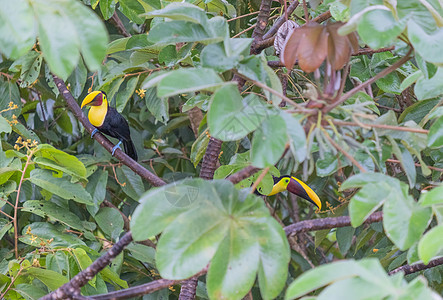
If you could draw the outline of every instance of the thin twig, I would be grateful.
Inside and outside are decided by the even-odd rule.
[[[256,172],[260,170],[261,169],[252,166],[248,166],[240,171],[229,176],[230,177],[225,178],[230,181],[234,184],[236,184],[245,179],[256,173]]]
[[[322,129],[325,134],[325,136],[328,140],[333,146],[350,160],[362,173],[366,172],[366,169],[359,163],[346,151],[333,140],[326,131],[326,130]]]
[[[423,129],[404,127],[381,124],[374,124],[364,123],[363,122],[364,126],[375,128],[378,128],[392,130],[410,132],[424,134],[428,134],[430,130]],[[353,122],[344,121],[336,120],[332,120],[332,121],[335,125],[344,126],[352,126],[361,127],[361,125],[357,123]]]
[[[443,168],[439,168],[430,166],[426,166],[430,169],[433,170],[440,172],[443,172]],[[402,163],[398,160],[392,159],[387,159],[386,162],[395,163]],[[417,163],[415,163],[415,166],[420,167],[421,167],[421,164]]]
[[[128,32],[124,26],[121,20],[118,16],[117,12],[116,10],[110,19],[110,20],[114,25],[117,29],[118,32],[125,37],[131,37],[131,34],[129,33]]]
[[[400,67],[412,58],[410,55],[412,52],[412,48],[410,48],[407,54],[392,65],[386,68],[379,73],[375,76],[360,85],[357,86],[341,96],[336,101],[331,104],[327,106],[322,110],[324,114],[329,112],[336,107],[348,99],[353,95],[358,92],[370,85],[379,79],[386,76]]]

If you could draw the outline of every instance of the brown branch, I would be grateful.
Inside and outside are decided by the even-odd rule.
[[[168,287],[179,283],[181,281],[175,280],[160,279],[148,283],[122,290],[115,291],[104,294],[96,295],[88,297],[91,299],[101,300],[122,299],[127,299],[142,296]]]
[[[117,12],[116,10],[110,19],[110,20],[116,28],[119,33],[125,37],[131,37],[131,34],[129,33],[128,32],[124,26],[120,18],[118,17]]]
[[[275,35],[281,26],[286,20],[286,19],[282,17],[278,19],[268,31],[268,32],[263,35],[263,40],[265,40]],[[288,6],[287,11],[287,15],[290,16],[298,6],[299,4],[299,2],[298,1],[294,1]],[[272,41],[271,46],[273,43]]]
[[[426,265],[422,263],[419,263],[411,265],[405,265],[397,268],[393,270],[387,274],[392,275],[399,272],[404,272],[405,275],[411,274],[441,265],[443,264],[443,257],[441,257],[436,259],[432,260]]]
[[[431,166],[427,166],[429,169],[434,170],[439,172],[443,172],[443,168],[440,168]],[[387,159],[386,162],[395,163],[402,163],[398,160],[392,159]],[[420,167],[421,167],[421,164],[417,163],[415,163],[415,166]]]
[[[61,94],[65,100],[68,106],[74,115],[82,124],[90,134],[95,128],[89,121],[80,108],[78,104],[72,95],[67,88],[63,80],[54,75],[53,74],[54,81]],[[142,166],[135,161],[118,148],[114,155],[114,157],[121,161],[125,165],[127,166],[144,179],[154,186],[161,186],[166,184],[161,178],[152,173]],[[99,142],[107,151],[111,153],[114,146],[106,137],[99,132],[97,132],[93,138]]]
[[[211,137],[209,141],[207,149],[203,158],[202,165],[200,173],[200,178],[202,178],[208,180],[212,180],[217,166],[218,157],[221,149],[222,141],[215,138]]]
[[[180,293],[179,296],[179,300],[190,300],[195,299],[197,286],[198,284],[198,277],[200,276],[195,276],[191,278],[182,282]]]
[[[252,166],[248,166],[240,171],[227,177],[226,179],[230,181],[234,184],[236,184],[245,179],[249,177],[259,171],[261,169]]]
[[[310,21],[313,22],[321,23],[327,20],[332,17],[331,13],[329,10],[319,15]]]
[[[113,259],[124,250],[124,249],[132,240],[132,234],[128,232],[116,243],[112,247],[107,253],[100,257],[84,270],[79,273],[70,280],[70,281],[51,293],[41,298],[41,300],[62,299],[70,298],[76,295],[80,295],[80,288],[83,286],[99,272],[105,268],[111,261]]]
[[[410,55],[412,51],[412,48],[410,48],[407,54],[392,65],[386,68],[379,73],[375,76],[360,85],[357,86],[341,96],[336,101],[322,109],[322,113],[326,114],[339,105],[348,99],[353,95],[358,92],[370,85],[379,79],[389,74],[394,71],[412,58]]]
[[[352,126],[361,127],[362,125],[374,128],[378,128],[392,130],[410,132],[424,134],[428,134],[429,132],[428,130],[424,129],[413,128],[396,126],[391,125],[379,124],[371,124],[365,123],[359,124],[354,122],[350,122],[337,120],[332,120],[332,124],[333,123],[340,126]]]
[[[395,46],[391,46],[391,47],[382,48],[374,50],[374,49],[369,48],[365,48],[359,49],[360,50],[356,53],[354,53],[351,55],[356,56],[361,55],[365,55],[377,53],[391,51],[395,49]]]
[[[338,217],[329,217],[320,219],[308,220],[303,221],[284,227],[285,232],[287,236],[293,235],[298,233],[328,229],[351,226],[351,221],[349,216],[342,216]],[[380,211],[372,214],[365,220],[364,224],[369,224],[377,222],[381,222],[383,219],[383,213]]]
[[[252,37],[256,41],[261,39],[265,33],[266,26],[267,26],[270,13],[271,4],[272,0],[262,0],[260,6],[256,24],[257,24],[253,32]],[[250,48],[253,49],[253,47]]]

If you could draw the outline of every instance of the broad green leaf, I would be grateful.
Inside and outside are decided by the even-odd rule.
[[[69,247],[77,245],[84,245],[84,242],[75,235],[63,231],[65,230],[64,225],[56,226],[52,224],[45,222],[34,222],[29,225],[24,227],[22,231],[22,236],[20,239],[21,242],[28,244],[32,246],[41,247],[39,242],[43,241],[46,242],[52,239],[50,246],[55,247],[61,246],[62,247]],[[31,227],[30,233],[31,233],[38,238],[35,240],[31,239],[30,235],[25,233],[28,231],[28,227]]]
[[[122,216],[118,210],[110,207],[103,207],[97,213],[94,218],[101,229],[106,234],[113,239],[116,240],[119,236],[123,229],[124,223]]]
[[[352,244],[352,240],[354,236],[355,230],[355,228],[351,227],[347,226],[349,227],[343,227],[337,228],[336,235],[338,245],[341,253],[344,255],[348,252]]]
[[[116,0],[100,0],[99,4],[100,6],[100,10],[105,20],[107,20],[110,18],[111,18],[115,11]]]
[[[124,165],[120,168],[117,168],[117,176],[122,188],[125,193],[133,199],[137,201],[140,197],[145,191],[145,189],[141,177],[133,171],[128,167]]]
[[[26,54],[18,59],[10,66],[9,70],[13,72],[20,72],[20,87],[27,87],[33,84],[36,80],[40,73],[41,66],[42,62],[42,55],[35,51],[31,51]]]
[[[443,234],[443,225],[438,225],[427,232],[423,237],[418,244],[418,253],[421,260],[427,265],[431,259],[438,254],[443,250],[443,245],[441,242],[441,237]]]
[[[375,53],[372,57],[370,65],[371,67],[370,71],[372,76],[374,76],[386,68],[394,63],[400,58],[394,57],[392,53],[388,52],[383,52],[381,53]],[[387,75],[381,78],[376,81],[376,85],[383,91],[387,93],[400,94],[401,92],[400,86],[402,81],[399,76],[398,72],[392,72]]]
[[[92,260],[91,259],[86,253],[84,249],[80,248],[74,248],[76,249],[72,249],[72,253],[81,271],[85,270],[86,268],[92,264]],[[87,282],[90,284],[95,287],[97,279],[97,277],[95,276]]]
[[[416,172],[415,163],[410,152],[403,145],[399,145],[392,137],[388,136],[388,138],[392,146],[392,150],[393,152],[399,160],[403,169],[405,172],[409,182],[409,184],[411,188],[415,185],[416,181]]]
[[[130,243],[126,248],[130,253],[130,255],[136,259],[154,266],[155,264],[155,255],[156,251],[154,248],[144,245],[136,243]]]
[[[300,275],[295,281],[291,283],[286,291],[285,299],[294,299],[313,291],[326,285],[341,280],[357,276],[361,272],[359,264],[353,260],[344,260],[346,261],[341,261],[319,266]]]
[[[401,188],[396,190],[385,203],[383,207],[383,225],[388,236],[400,250],[405,250],[412,246],[415,242],[419,240],[421,236],[427,227],[431,219],[431,209],[421,207],[408,193],[408,189],[405,183],[401,183]]]
[[[107,266],[107,267],[100,271],[100,275],[102,276],[104,280],[114,285],[115,286],[119,286],[123,288],[128,288],[128,282],[124,280],[121,279],[118,274],[114,272],[111,268]]]
[[[442,204],[443,202],[443,186],[438,186],[429,191],[422,190],[420,197],[419,203],[423,206],[425,207],[430,206],[437,204]]]
[[[353,227],[357,227],[364,223],[366,218],[374,212],[380,207],[391,197],[391,193],[395,193],[397,191],[395,189],[385,182],[379,182],[375,183],[369,183],[363,186],[352,198],[349,205],[349,214],[351,218],[351,223]]]
[[[183,3],[173,2],[162,9],[153,11],[145,14],[142,16],[155,17],[163,17],[174,20],[179,20],[205,25],[208,19],[204,10],[194,5],[187,3]]]
[[[18,172],[20,169],[12,167],[2,167],[4,168],[0,168],[0,185],[2,185],[8,181],[14,173]]]
[[[71,200],[75,201],[79,203],[89,204],[93,204],[91,195],[85,191],[85,189],[79,184],[74,184],[70,182],[65,178],[57,178],[52,176],[52,172],[50,171],[38,169],[31,170],[30,181],[34,184],[44,189],[65,199]]]
[[[161,98],[157,97],[157,89],[155,88],[150,88],[146,91],[145,98],[146,106],[148,109],[157,120],[165,124],[166,124],[169,119],[169,99],[165,97],[166,98]]]
[[[54,111],[54,112],[57,117],[56,121],[57,125],[61,127],[66,133],[71,134],[73,133],[73,123],[72,121],[69,113],[68,110],[60,108],[56,108]]]
[[[2,239],[5,234],[11,229],[13,225],[12,222],[9,222],[5,219],[0,219],[0,239]]]
[[[403,91],[410,86],[415,83],[416,83],[417,80],[423,76],[423,72],[420,70],[418,70],[413,73],[407,76],[402,82],[400,86],[400,89]]]
[[[244,137],[249,133],[257,129],[268,115],[269,111],[259,98],[252,94],[242,99],[236,85],[231,84],[219,89],[212,97],[208,114],[208,124],[211,136],[226,141],[234,141]]]
[[[55,290],[64,284],[68,282],[68,279],[62,275],[56,272],[49,270],[35,267],[31,267],[26,269],[23,273],[29,275],[30,275],[38,279],[51,290]]]
[[[67,153],[57,149],[52,146],[48,144],[41,144],[38,146],[38,150],[34,155],[39,158],[43,158],[46,160],[40,160],[42,164],[45,164],[55,169],[63,171],[72,176],[77,176],[83,178],[86,176],[86,169],[83,163],[79,159],[72,155],[67,154]],[[47,162],[52,159],[53,163]]]
[[[133,213],[131,221],[131,231],[135,241],[145,240],[162,232],[166,226],[170,224],[177,216],[199,201],[203,201],[204,196],[199,189],[199,181],[184,180],[184,181],[172,183],[158,188],[151,189],[140,198],[140,203]],[[146,217],[150,220],[150,226],[146,228]]]
[[[194,167],[196,167],[203,157],[206,152],[207,147],[210,139],[209,135],[207,131],[203,131],[199,136],[192,145],[191,149],[191,153],[190,157],[191,161],[194,165]]]
[[[46,256],[46,268],[50,270],[55,271],[61,274],[69,274],[69,272],[70,268],[68,255],[63,251],[58,251],[54,254],[50,253]]]
[[[125,88],[117,94],[116,101],[116,107],[117,111],[121,113],[123,111],[134,92],[136,88],[136,86],[138,82],[139,77],[138,76],[134,76],[127,81],[126,84]]]
[[[343,167],[344,166],[349,165],[349,163],[342,155],[338,155],[338,157],[331,152],[326,152],[323,158],[319,158],[316,162],[316,172],[319,177],[325,177],[330,175],[334,173],[338,170],[339,167]]]
[[[70,227],[80,231],[84,231],[85,229],[83,226],[82,222],[78,216],[67,209],[49,201],[29,200],[24,203],[22,210],[36,214],[42,217],[48,217],[52,220],[56,220]]]
[[[34,284],[21,283],[16,286],[13,290],[20,294],[22,296],[27,300],[37,300],[46,295],[48,293],[45,291],[38,287]]]
[[[0,3],[0,52],[4,54],[7,58],[15,59],[25,54],[32,47],[35,42],[35,36],[36,32],[34,22],[34,17],[32,9],[30,5],[27,1],[15,1],[1,0]]]
[[[225,47],[224,47],[223,43],[217,43],[215,44],[211,44],[205,47],[201,53],[201,59],[203,67],[212,68],[219,72],[223,72],[235,68],[240,58],[237,56],[228,56],[225,51]]]
[[[167,76],[161,79],[157,87],[157,93],[159,97],[169,97],[174,95],[198,91],[211,91],[225,84],[214,70],[202,68],[184,68],[169,72]]]
[[[15,109],[8,111],[2,112],[2,116],[9,119],[13,115],[19,116],[21,112],[22,105],[21,101],[20,94],[17,84],[12,81],[2,77],[0,79],[0,110],[4,110],[8,108],[10,103],[17,105],[19,109]]]
[[[250,288],[254,283],[258,269],[259,257],[260,249],[257,240],[251,238],[254,234],[249,227],[242,226],[230,233],[220,244],[211,262],[207,278],[208,285],[207,287],[210,298],[217,299],[240,299],[247,294]]]
[[[12,129],[10,124],[8,122],[4,117],[0,116],[0,133],[4,133],[3,132],[7,133],[11,133]]]
[[[370,11],[363,15],[358,24],[358,34],[367,45],[374,49],[377,49],[391,45],[399,34],[400,35],[405,28],[407,19],[406,18],[399,21],[395,19],[390,11],[382,10],[378,10],[374,11]]]
[[[92,176],[88,177],[89,182],[86,187],[86,191],[91,194],[94,205],[87,205],[87,209],[93,217],[98,212],[100,205],[105,198],[106,194],[106,189],[108,178],[108,172],[103,170],[97,170]]]
[[[410,106],[406,108],[400,116],[399,115],[398,122],[400,123],[411,120],[418,124],[422,121],[432,108],[434,108],[437,104],[441,100],[433,98],[435,99],[430,99],[419,101]]]
[[[429,79],[425,78],[425,77],[418,79],[415,85],[414,90],[416,96],[418,100],[423,100],[432,98],[440,96],[442,94],[443,86],[443,68],[439,67],[437,71],[433,77]]]
[[[71,93],[75,98],[79,98],[81,95],[84,89],[87,79],[87,72],[88,72],[83,62],[84,61],[80,59],[78,64],[67,80],[67,85],[69,84]]]
[[[144,13],[145,13],[145,10],[142,4],[137,1],[129,0],[119,0],[119,5],[120,3],[119,9],[121,12],[133,22],[137,24],[142,24],[145,20],[139,16]]]
[[[343,191],[352,188],[360,188],[370,183],[376,184],[380,182],[385,182],[393,188],[400,189],[400,182],[398,179],[379,173],[365,172],[367,173],[361,173],[353,176],[349,178],[340,186],[340,190]]]
[[[438,148],[443,146],[443,116],[437,119],[430,128],[429,130],[428,139],[428,147],[433,148]]]
[[[278,161],[284,152],[287,141],[287,137],[284,133],[286,130],[286,124],[282,117],[277,115],[266,118],[259,128],[254,132],[254,136],[252,141],[251,156],[252,163],[254,166],[262,168],[273,165]]]
[[[431,34],[428,34],[421,26],[411,19],[408,23],[408,35],[409,39],[417,52],[427,61],[433,63],[443,63],[443,53],[439,50],[439,46],[443,41],[443,29],[441,28],[435,31]]]

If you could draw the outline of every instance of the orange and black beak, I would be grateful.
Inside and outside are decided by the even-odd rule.
[[[294,177],[291,177],[286,189],[290,192],[308,201],[317,206],[320,211],[322,206],[322,205],[320,200],[318,196],[310,187],[300,180]]]

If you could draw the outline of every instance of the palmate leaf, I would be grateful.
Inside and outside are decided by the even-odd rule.
[[[212,260],[207,277],[208,293],[211,298],[241,299],[251,288],[258,273],[260,289],[263,298],[274,298],[280,293],[286,280],[289,257],[289,246],[282,228],[270,215],[262,199],[243,191],[237,191],[229,181],[216,181],[210,182],[199,179],[189,179],[150,191],[143,197],[131,220],[131,229],[135,240],[141,240],[163,231],[157,247],[156,260],[157,266],[162,277],[170,279],[186,279],[202,269]],[[146,226],[147,219],[157,227]]]

